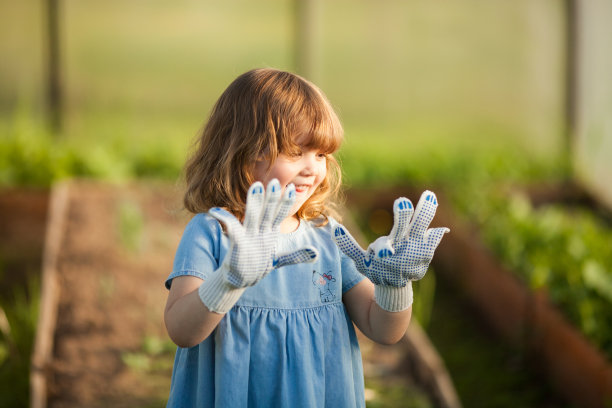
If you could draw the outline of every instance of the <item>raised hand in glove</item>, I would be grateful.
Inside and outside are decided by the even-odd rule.
[[[198,292],[201,300],[210,310],[219,313],[225,313],[235,304],[246,288],[255,284],[268,274],[272,270],[287,265],[315,261],[318,255],[317,250],[313,247],[305,247],[286,254],[277,254],[277,247],[281,223],[288,215],[295,200],[295,187],[291,183],[282,195],[279,180],[273,179],[268,185],[265,194],[262,183],[256,182],[248,189],[244,222],[242,223],[234,216],[225,210],[218,208],[209,209],[209,214],[225,225],[230,242],[230,247],[219,269],[201,285]]]
[[[407,309],[412,303],[412,294],[411,281],[420,279],[424,276],[433,257],[434,252],[445,233],[449,232],[448,228],[427,229],[434,217],[438,203],[434,192],[426,191],[422,194],[415,211],[410,200],[403,197],[396,199],[393,206],[394,216],[394,224],[390,234],[379,238],[368,246],[367,250],[362,249],[344,226],[339,226],[334,229],[333,237],[338,246],[345,254],[353,259],[358,270],[375,284],[375,296],[377,304],[387,311],[399,311]]]

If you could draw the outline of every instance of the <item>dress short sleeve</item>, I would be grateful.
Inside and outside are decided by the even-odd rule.
[[[173,269],[165,283],[166,288],[170,289],[173,278],[180,276],[194,276],[205,280],[213,270],[218,269],[220,259],[222,259],[227,251],[227,239],[223,234],[221,226],[215,219],[208,215],[202,213],[194,216],[190,222],[186,226],[176,252],[173,264]]]

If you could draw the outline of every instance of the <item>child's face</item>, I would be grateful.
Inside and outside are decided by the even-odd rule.
[[[285,154],[279,154],[276,160],[268,169],[269,162],[264,160],[258,161],[255,166],[254,175],[256,181],[261,181],[265,186],[274,178],[278,179],[283,189],[290,183],[294,184],[296,191],[296,200],[290,212],[289,216],[294,216],[299,209],[312,195],[326,176],[327,168],[325,155],[316,150],[302,148],[301,153],[295,156],[289,156]]]

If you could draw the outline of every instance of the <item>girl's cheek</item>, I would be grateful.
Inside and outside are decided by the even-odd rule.
[[[319,166],[319,170],[318,172],[320,180],[322,180],[326,177],[327,169],[327,165],[326,161],[323,161]]]

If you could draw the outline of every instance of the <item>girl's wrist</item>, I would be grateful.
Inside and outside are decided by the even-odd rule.
[[[210,311],[221,314],[227,313],[243,294],[246,288],[241,288],[230,284],[225,278],[228,272],[227,266],[224,262],[220,268],[215,271],[210,277],[206,279],[198,289],[198,294],[202,302]]]
[[[407,309],[412,306],[413,300],[412,282],[408,281],[407,285],[403,287],[395,287],[391,286],[375,285],[375,302],[383,309],[390,312],[399,312]]]

